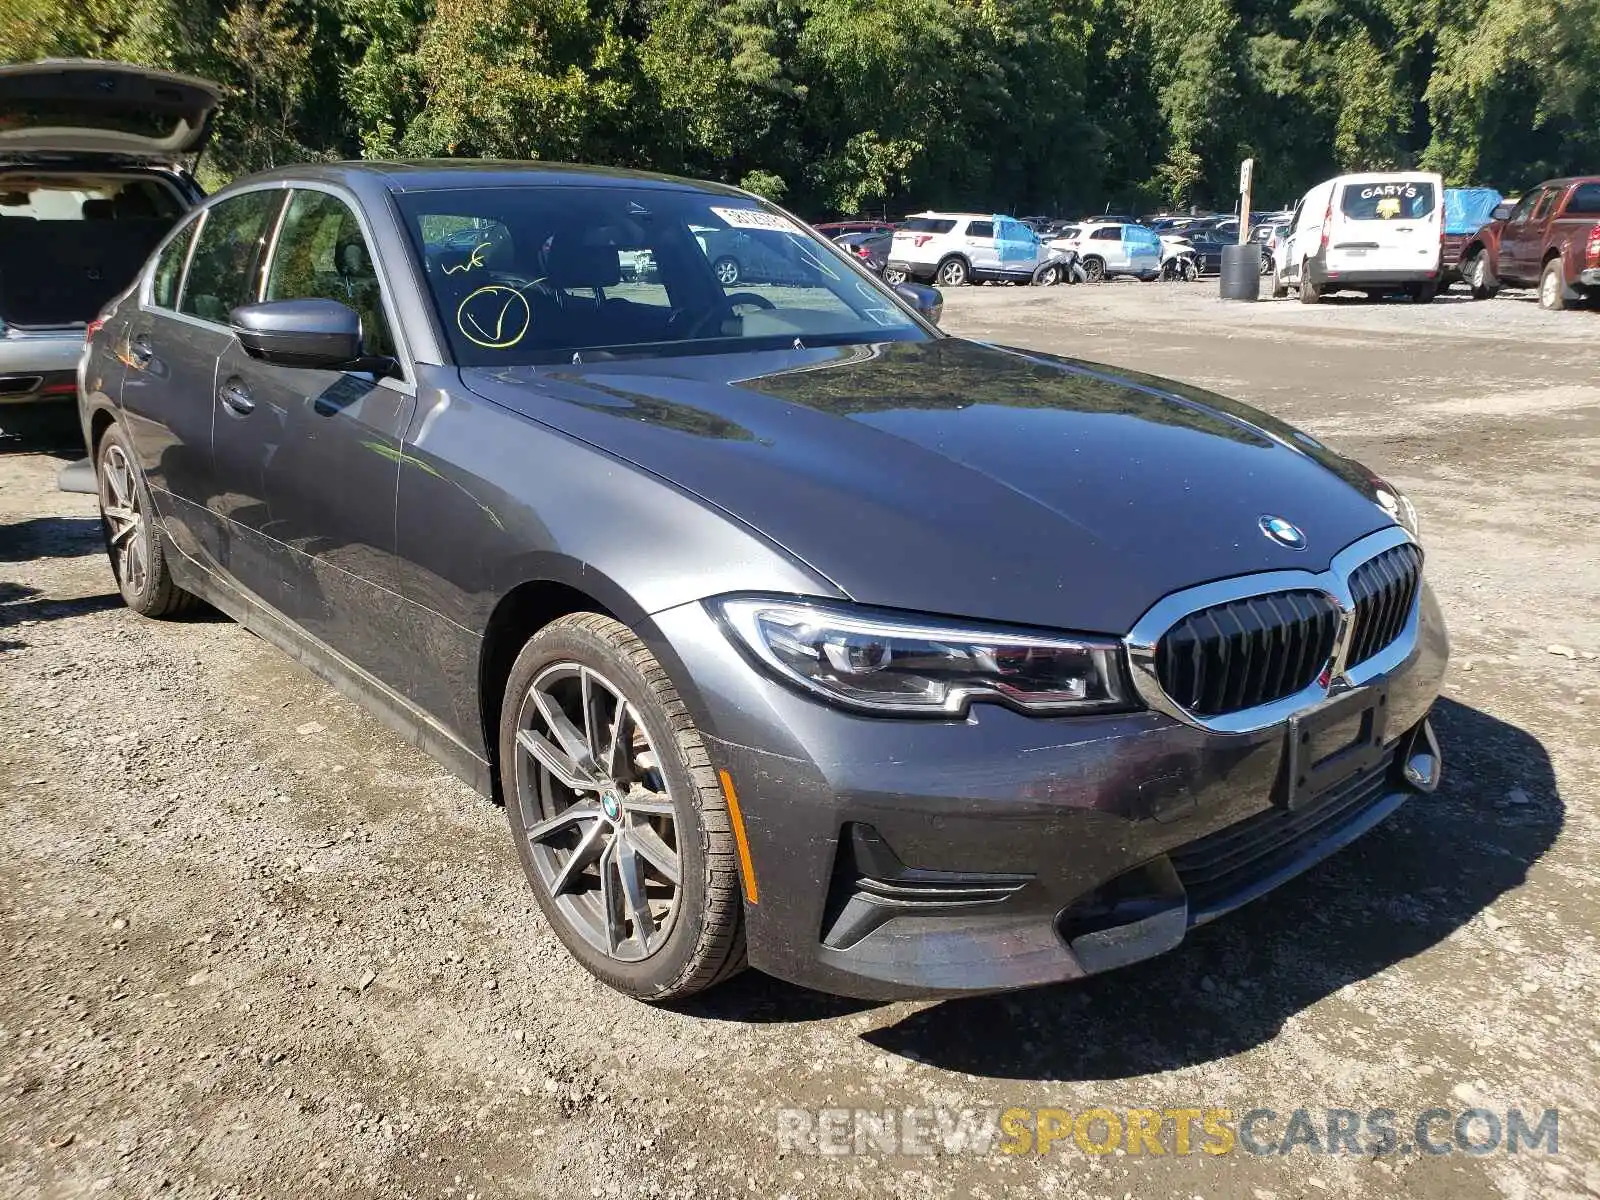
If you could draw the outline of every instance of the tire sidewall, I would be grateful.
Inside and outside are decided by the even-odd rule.
[[[676,733],[651,688],[635,668],[610,642],[594,633],[568,624],[546,628],[529,640],[513,666],[502,701],[498,738],[500,781],[516,850],[528,883],[552,930],[574,958],[598,978],[624,992],[643,998],[666,991],[691,967],[708,914],[707,837],[700,809],[693,799],[697,792]],[[516,721],[520,705],[531,683],[543,669],[558,661],[572,661],[595,668],[616,685],[636,710],[651,743],[656,748],[674,806],[680,864],[680,897],[673,927],[661,949],[637,963],[617,961],[595,949],[567,924],[567,920],[539,878],[526,835],[516,774]]]
[[[152,605],[162,559],[158,542],[159,528],[148,488],[131,444],[119,425],[113,423],[101,437],[95,451],[95,472],[97,505],[108,562],[119,591],[128,607],[142,613]],[[121,450],[129,463],[130,475],[140,506],[140,535],[145,541],[146,572],[144,589],[132,589],[120,573],[117,556],[111,544],[111,527],[104,514],[104,464],[113,445]]]

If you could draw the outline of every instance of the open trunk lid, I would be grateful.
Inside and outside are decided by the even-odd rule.
[[[0,66],[0,160],[44,153],[105,154],[190,168],[205,146],[221,92],[220,86],[202,79],[124,63],[77,59],[60,59]]]

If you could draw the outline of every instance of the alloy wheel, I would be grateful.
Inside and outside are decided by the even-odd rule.
[[[675,809],[658,757],[636,709],[617,685],[592,668],[569,660],[548,666],[535,677],[522,701],[517,719],[516,796],[536,873],[564,919],[587,943],[616,960],[634,962],[650,957],[667,940],[679,910],[681,870]]]
[[[965,264],[957,259],[952,259],[944,264],[939,271],[939,282],[946,286],[961,286],[967,282],[967,270]]]
[[[1543,308],[1553,310],[1560,307],[1562,283],[1558,272],[1547,268],[1542,276],[1540,302]]]
[[[102,456],[100,478],[100,505],[106,528],[107,541],[118,579],[132,593],[137,594],[145,591],[149,569],[148,533],[132,466],[123,447],[111,441]]]
[[[731,258],[719,259],[714,268],[717,280],[722,286],[730,286],[736,284],[740,277],[740,269],[737,261]]]
[[[907,278],[906,273],[902,270],[890,268],[884,271],[883,276],[884,282],[891,286],[897,286],[905,282]]]

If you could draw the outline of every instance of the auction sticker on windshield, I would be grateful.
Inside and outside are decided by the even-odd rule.
[[[725,221],[730,227],[776,231],[788,233],[800,233],[799,227],[792,221],[780,215],[755,209],[720,207],[712,206],[710,211]]]

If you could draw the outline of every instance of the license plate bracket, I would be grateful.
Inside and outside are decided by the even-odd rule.
[[[1387,709],[1387,688],[1365,687],[1311,710],[1291,715],[1287,724],[1283,771],[1278,798],[1283,807],[1293,810],[1342,782],[1377,765],[1382,760]]]

